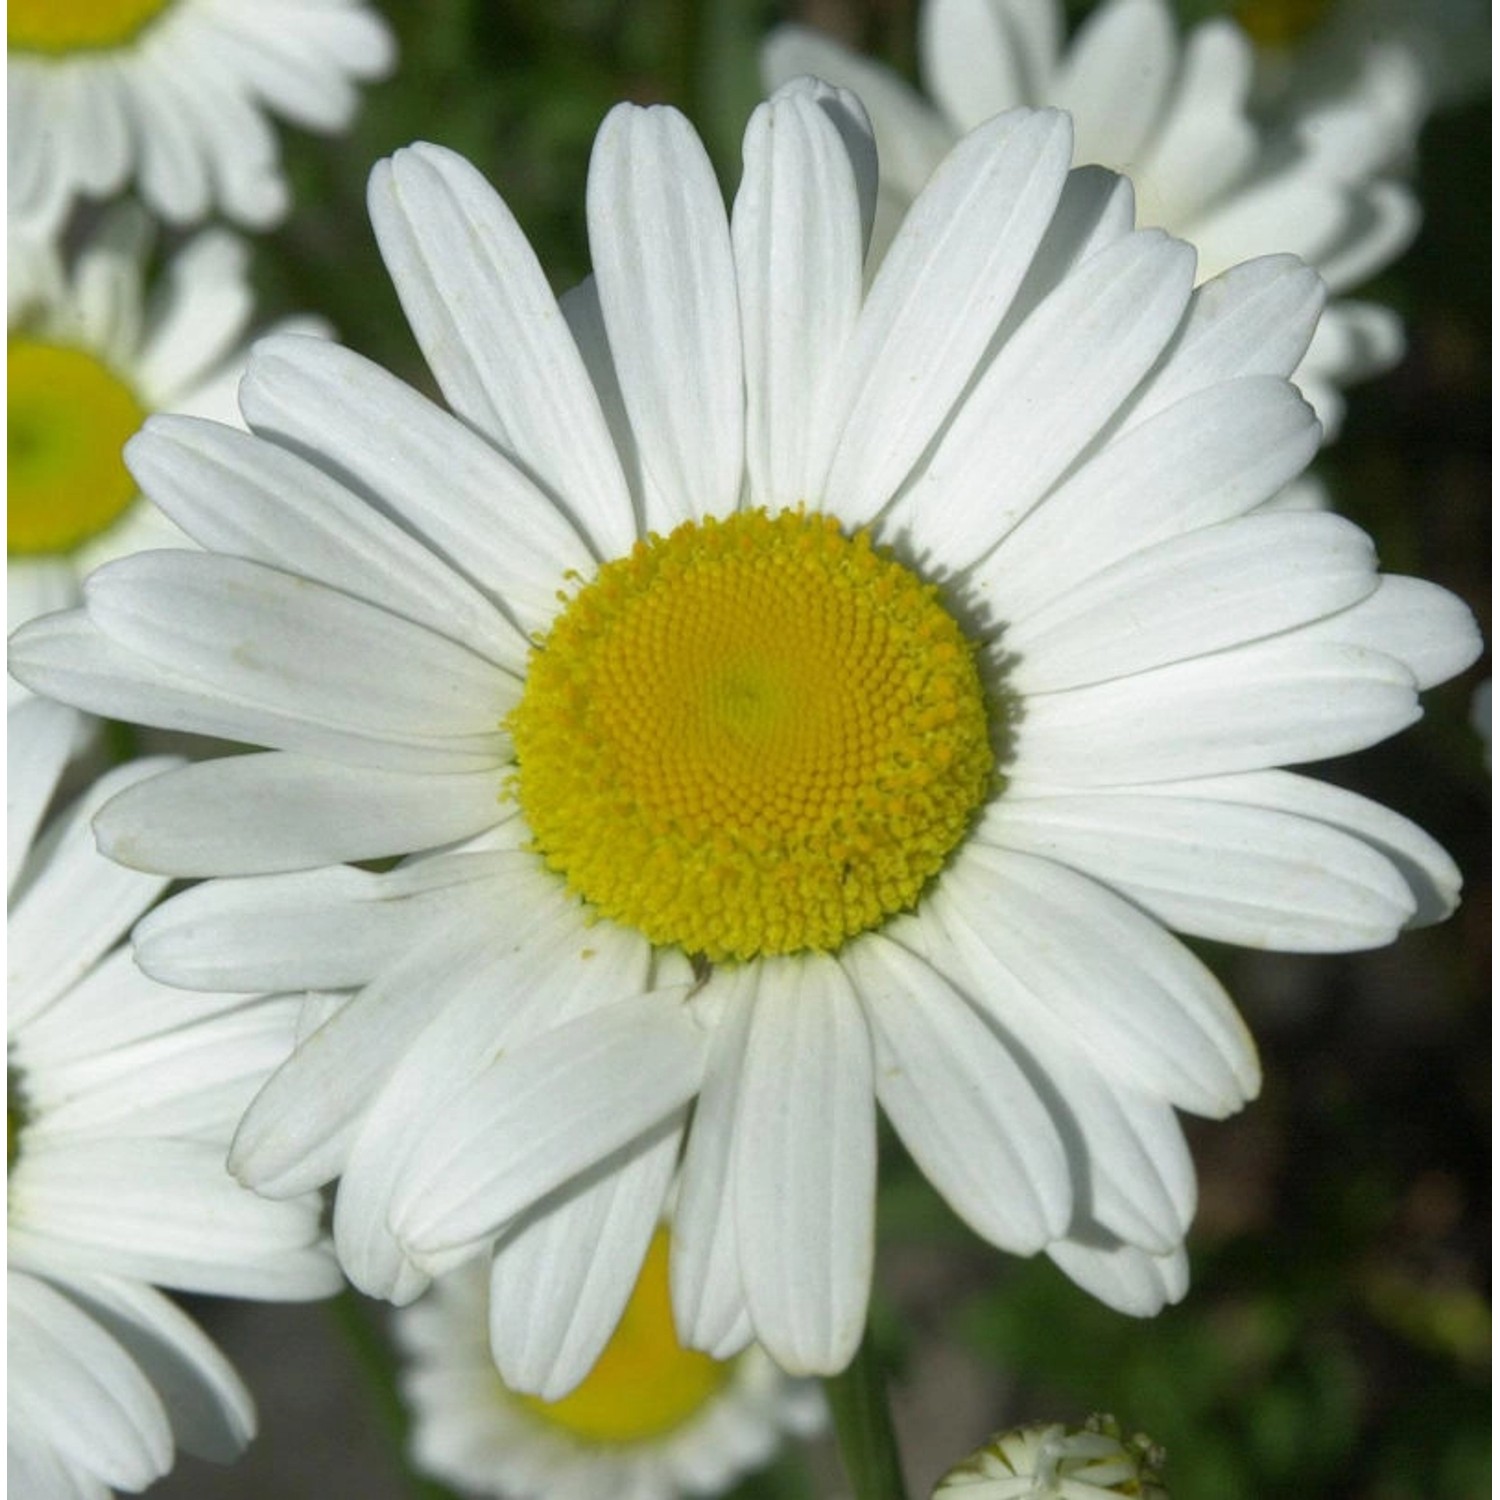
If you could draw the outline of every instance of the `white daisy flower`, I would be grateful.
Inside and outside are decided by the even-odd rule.
[[[1454,908],[1459,874],[1418,828],[1363,798],[1273,768],[1369,746],[1418,718],[1417,689],[1458,672],[1479,650],[1472,617],[1441,588],[1377,574],[1368,538],[1332,514],[1250,514],[1312,457],[1318,424],[1289,382],[1322,303],[1316,275],[1287,256],[1250,263],[1195,289],[1192,249],[1132,223],[1127,185],[1099,169],[1074,174],[1067,115],[1017,110],[965,137],[914,205],[867,293],[862,278],[877,163],[857,100],[806,80],[755,112],[731,216],[694,131],[672,110],[619,106],[600,127],[587,192],[594,277],[559,304],[506,206],[461,157],[421,144],[376,167],[370,193],[376,236],[452,416],[348,350],[286,337],[257,346],[240,397],[251,431],[157,417],[128,453],[141,485],[204,550],[136,555],[94,573],[81,610],[31,623],[12,639],[12,669],[34,688],[105,714],[271,747],[178,770],[118,796],[96,821],[103,849],[129,865],[214,879],[161,907],[136,934],[147,972],[190,987],[350,991],[250,1107],[230,1159],[241,1179],[274,1196],[340,1177],[335,1244],[358,1285],[401,1302],[481,1250],[495,1256],[494,1354],[509,1386],[555,1399],[583,1377],[620,1315],[682,1156],[672,1249],[674,1306],[684,1342],[722,1359],[756,1338],[791,1373],[837,1371],[858,1345],[871,1281],[877,1100],[923,1170],[979,1234],[1019,1255],[1042,1251],[1111,1305],[1144,1314],[1183,1294],[1194,1176],[1174,1111],[1227,1115],[1259,1087],[1254,1045],[1220,985],[1168,931],[1319,952],[1379,945]],[[421,855],[382,875],[340,862]]]
[[[918,12],[921,73],[930,103],[891,71],[806,28],[787,26],[772,34],[763,49],[763,71],[770,86],[811,72],[856,90],[872,115],[881,151],[880,219],[888,235],[957,137],[1000,111],[1024,104],[1066,108],[1075,118],[1075,160],[1130,175],[1141,224],[1163,228],[1195,245],[1200,282],[1254,256],[1289,251],[1315,267],[1338,299],[1330,304],[1294,377],[1332,438],[1343,418],[1341,387],[1388,369],[1404,352],[1400,319],[1387,307],[1342,296],[1401,254],[1419,225],[1417,200],[1392,171],[1410,152],[1421,116],[1405,93],[1409,72],[1374,67],[1338,96],[1304,100],[1287,116],[1263,123],[1249,109],[1257,55],[1249,36],[1226,17],[1209,20],[1182,37],[1168,0],[1105,0],[1065,47],[1061,0],[927,0]]]
[[[1056,1424],[1038,1424],[1001,1434],[946,1475],[934,1491],[934,1500],[1104,1500],[1108,1496],[1132,1497],[1136,1500],[1169,1500],[1160,1478],[1165,1455],[1143,1435],[1124,1440],[1117,1422],[1109,1416],[1095,1416],[1078,1429]]]
[[[488,1341],[489,1296],[487,1266],[474,1261],[441,1278],[423,1299],[397,1316],[396,1333],[409,1358],[401,1384],[413,1417],[412,1452],[416,1468],[474,1494],[543,1500],[661,1500],[723,1492],[745,1473],[766,1463],[788,1434],[807,1435],[822,1427],[825,1412],[817,1385],[784,1376],[761,1349],[753,1345],[726,1362],[681,1347],[674,1330],[668,1280],[668,1237],[658,1230],[621,1320],[597,1363],[574,1392],[552,1403],[508,1390],[494,1366]]]
[[[230,994],[190,995],[144,977],[118,941],[167,883],[102,859],[94,848],[89,819],[114,793],[160,773],[169,762],[146,759],[110,772],[33,839],[67,758],[71,716],[58,705],[32,698],[9,711],[8,1279],[8,1415],[10,1492],[15,1496],[102,1498],[113,1488],[136,1492],[171,1469],[176,1446],[217,1462],[234,1458],[255,1431],[251,1397],[211,1341],[155,1287],[262,1299],[301,1300],[326,1296],[340,1284],[337,1267],[320,1231],[316,1195],[269,1201],[237,1185],[223,1166],[230,1135],[247,1102],[292,1047],[298,1002]]]
[[[221,229],[202,232],[176,253],[148,294],[144,279],[150,231],[142,214],[126,206],[109,215],[67,269],[48,243],[11,237],[8,320],[8,630],[32,617],[77,603],[81,577],[106,559],[157,546],[187,545],[182,533],[142,499],[121,455],[124,444],[150,412],[169,411],[239,423],[234,393],[246,359],[245,333],[253,308],[246,245]],[[279,325],[288,331],[321,332],[322,323],[303,318]]]
[[[284,217],[289,202],[269,115],[280,116],[307,130],[330,133],[346,129],[358,105],[355,83],[384,77],[394,63],[394,38],[377,13],[358,0],[9,0],[8,11],[8,219],[44,236],[55,233],[78,195],[110,196],[131,184],[155,213],[175,223],[195,222],[217,211],[248,226],[265,229]]]

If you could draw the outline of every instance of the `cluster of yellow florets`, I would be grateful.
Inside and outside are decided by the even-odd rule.
[[[641,930],[655,942],[720,960],[834,947],[912,903],[961,837],[989,785],[993,766],[985,704],[971,649],[931,586],[876,549],[864,532],[847,538],[827,516],[749,511],[721,520],[686,524],[609,564],[572,599],[532,658],[524,699],[508,721],[518,751],[520,800],[542,856],[601,914]]]

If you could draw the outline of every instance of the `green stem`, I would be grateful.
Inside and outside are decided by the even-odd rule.
[[[824,1388],[837,1435],[840,1452],[857,1500],[906,1500],[897,1442],[891,1420],[882,1367],[867,1329],[852,1363],[841,1374],[824,1379]]]

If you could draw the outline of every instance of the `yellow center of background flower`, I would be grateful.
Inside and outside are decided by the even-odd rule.
[[[716,961],[832,948],[912,904],[964,833],[994,773],[986,707],[971,648],[929,585],[876,549],[865,532],[847,537],[824,515],[753,511],[682,527],[607,565],[567,606],[531,659],[525,695],[508,722],[517,749],[519,800],[545,862],[602,915],[638,929],[651,939]]]
[[[627,1444],[654,1440],[677,1428],[700,1412],[730,1379],[734,1365],[682,1347],[677,1340],[670,1302],[668,1271],[668,1234],[658,1229],[645,1259],[640,1277],[617,1329],[591,1372],[570,1394],[552,1403],[531,1396],[519,1398],[527,1410],[576,1437],[592,1443]]]
[[[1258,45],[1272,49],[1289,47],[1301,41],[1305,35],[1314,29],[1330,8],[1330,0],[1239,0],[1233,11],[1234,18]]]
[[[146,413],[129,387],[94,356],[77,349],[24,339],[11,339],[8,347],[8,550],[11,556],[65,553],[107,529],[128,507],[138,491],[120,455],[123,445],[142,423]]]
[[[173,0],[10,0],[8,7],[8,44],[11,49],[52,53],[105,49],[130,41]]]

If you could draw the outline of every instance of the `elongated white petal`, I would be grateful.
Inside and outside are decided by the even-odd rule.
[[[315,1202],[268,1203],[243,1188],[223,1169],[223,1143],[138,1136],[34,1142],[18,1163],[11,1181],[14,1244],[61,1275],[76,1269],[129,1276],[185,1290],[286,1300],[322,1297],[338,1285],[338,1274],[328,1250],[320,1245]]]
[[[455,976],[456,981],[428,991],[433,1016],[371,1097],[343,1170],[333,1227],[341,1261],[353,1281],[370,1294],[405,1303],[422,1289],[428,1278],[390,1231],[392,1197],[408,1171],[420,1171],[422,1145],[428,1126],[441,1118],[449,1101],[482,1073],[494,1058],[576,1015],[640,993],[646,986],[650,947],[639,934],[607,925],[589,931],[577,901],[530,859],[507,870],[507,882],[488,886],[489,898],[526,910],[526,922],[483,966]]]
[[[76,714],[65,706],[45,699],[29,697],[8,709],[7,803],[8,891],[12,888],[69,757],[77,729]]]
[[[1276,810],[1323,823],[1365,842],[1390,861],[1406,883],[1416,906],[1409,925],[1425,925],[1445,919],[1457,906],[1462,880],[1459,870],[1439,844],[1415,824],[1390,809],[1357,794],[1309,777],[1272,770],[1150,788],[1163,796],[1203,797],[1223,803]]]
[[[810,449],[811,425],[828,398],[829,379],[858,315],[862,291],[863,233],[855,168],[830,110],[863,119],[854,97],[801,88],[784,90],[754,113],[745,135],[745,172],[733,209],[732,232],[745,351],[747,459],[751,502],[777,509],[815,498],[822,475],[813,471]]]
[[[500,765],[503,745],[498,734],[440,738],[418,734],[392,735],[330,725],[299,711],[273,709],[215,682],[167,668],[109,640],[82,609],[34,621],[10,638],[9,662],[12,673],[39,691],[103,716],[198,734],[304,752],[317,757],[391,769],[454,772],[482,770]]]
[[[975,836],[998,845],[1046,856],[1099,879],[1175,930],[1246,946],[1291,951],[1347,951],[1390,943],[1415,911],[1416,902],[1393,863],[1361,839],[1292,812],[1234,804],[1160,788],[1148,793],[1119,792],[1007,798],[994,807]]]
[[[1346,610],[1319,621],[1303,634],[1308,638],[1349,644],[1392,656],[1411,672],[1420,691],[1447,681],[1473,663],[1483,651],[1483,637],[1467,604],[1449,591],[1424,580],[1396,575],[1383,575],[1376,591]]]
[[[850,945],[840,959],[853,980],[874,1038],[877,1097],[915,1160],[961,1217],[986,1239],[1016,1254],[1032,1254],[1065,1232],[1073,1210],[1066,1155],[1050,1117],[1005,1044],[935,970],[898,945],[873,932]]]
[[[480,833],[507,816],[499,801],[501,779],[498,771],[438,776],[342,766],[279,751],[198,763],[169,775],[159,787],[142,787],[116,797],[96,822],[100,848],[108,856],[131,867],[196,877],[282,872],[437,847]]]
[[[875,1149],[875,1103],[871,1040],[853,988],[833,959],[802,956],[795,960],[761,960],[767,971],[755,1000],[743,1064],[733,1142],[736,1227],[744,1288],[757,1337],[782,1367],[792,1373],[834,1373],[848,1365],[863,1333],[873,1260]]]
[[[517,1214],[670,1116],[698,1091],[707,1039],[682,1003],[686,992],[676,987],[617,1002],[502,1053],[453,1098],[426,1133],[411,1166],[392,1194],[391,1227],[419,1264],[434,1256],[455,1257],[476,1247]]]
[[[355,1131],[377,1088],[432,1017],[431,996],[485,972],[508,940],[504,932],[474,920],[475,914],[457,902],[449,920],[430,929],[425,940],[388,968],[300,1045],[290,1060],[274,1074],[248,1109],[232,1144],[228,1164],[236,1176],[262,1194],[279,1197],[304,1192],[330,1179],[341,1170]]]
[[[742,351],[733,254],[720,190],[704,147],[689,124],[676,110],[621,104],[606,117],[595,139],[587,195],[590,248],[601,307],[643,471],[648,526],[664,534],[681,521],[731,512],[738,504],[744,461],[744,399]]]
[[[734,1217],[733,1144],[746,1041],[758,983],[757,968],[747,965],[713,973],[708,984],[722,993],[720,1014],[712,1036],[700,1095],[692,1117],[673,1216],[671,1255],[671,1294],[675,1322],[683,1343],[723,1359],[738,1351],[752,1335],[744,1298]]]
[[[204,548],[287,570],[350,594],[435,631],[505,667],[514,666],[525,648],[516,631],[480,594],[402,530],[315,465],[251,434],[193,418],[158,416],[128,444],[127,460],[138,482],[177,525]]]
[[[1008,6],[1000,4],[975,4],[970,0],[931,0],[918,11],[918,45],[923,79],[951,122],[960,131],[970,130],[999,111],[1039,102],[1039,78],[1034,76]]]
[[[518,680],[464,648],[431,631],[340,592],[264,565],[212,554],[168,551],[137,554],[95,571],[85,588],[88,615],[112,641],[161,665],[276,711],[377,733],[464,737],[492,734],[499,743],[498,724],[520,696]]]
[[[153,1288],[122,1277],[80,1276],[69,1280],[69,1295],[120,1344],[137,1367],[144,1372],[165,1409],[177,1447],[214,1463],[228,1463],[238,1456],[256,1431],[256,1414],[251,1396],[224,1356],[192,1320]]]
[[[1194,292],[1181,328],[1166,357],[1138,391],[1123,424],[1126,428],[1144,421],[1196,391],[1227,380],[1258,374],[1288,377],[1305,354],[1327,296],[1316,272],[1291,255],[1275,254],[1238,264],[1200,285]]]
[[[1106,567],[1162,541],[1246,514],[1293,480],[1317,450],[1320,435],[1312,413],[1294,389],[1280,377],[1256,376],[1212,385],[1191,394],[1107,444],[1033,510],[969,576],[996,622],[1018,619],[1067,595],[1077,583]]]
[[[114,794],[159,774],[177,762],[154,756],[119,767],[97,780],[48,831],[47,859],[15,899],[8,921],[8,1025],[14,1033],[81,978],[162,891],[166,880],[107,864],[98,858],[91,823],[94,813]]]
[[[516,856],[502,852],[432,858],[382,875],[341,866],[279,876],[221,879],[198,884],[156,907],[133,930],[136,959],[143,969],[166,983],[196,990],[268,991],[346,988],[363,984],[400,957],[432,925],[443,920],[455,889],[502,875]]]
[[[971,843],[957,857],[924,902],[975,977],[975,1001],[1023,1042],[1034,1033],[1044,1046],[1073,1045],[1119,1082],[1197,1113],[1222,1118],[1259,1090],[1259,1069],[1252,1040],[1222,988],[1207,969],[1157,923],[1098,884],[1049,861]]]
[[[586,1180],[554,1205],[545,1205],[505,1237],[495,1252],[490,1283],[490,1342],[496,1365],[509,1387],[554,1401],[576,1387],[594,1365],[616,1327],[637,1280],[645,1253],[657,1226],[680,1149],[685,1111],[680,1111],[622,1154],[597,1181]]]
[[[1373,545],[1361,529],[1333,515],[1266,514],[1206,528],[1157,544],[1092,575],[1006,627],[1000,642],[1007,656],[1016,658],[1007,675],[1007,685],[1020,693],[1045,692],[1108,680],[1280,633],[1336,613],[1375,592],[1378,582]]]
[[[990,122],[960,142],[939,168],[904,222],[868,296],[834,384],[844,403],[832,402],[813,444],[827,452],[830,465],[822,504],[849,526],[867,523],[887,503],[950,414],[1022,281],[1062,192],[1072,139],[1065,115],[1017,111]]]
[[[887,524],[898,530],[909,525],[913,546],[938,569],[964,568],[981,556],[1025,515],[1111,418],[1172,336],[1191,290],[1193,258],[1190,248],[1153,230],[1129,236],[1094,255],[1031,313],[984,370],[925,466],[922,476],[890,511]]]
[[[471,163],[443,148],[420,142],[377,165],[370,179],[369,206],[377,238],[408,318],[451,408],[513,456],[582,522],[607,556],[628,550],[633,534],[629,494],[593,389],[541,267],[507,207]]]
[[[13,1421],[39,1432],[52,1446],[70,1454],[104,1485],[139,1491],[172,1466],[171,1432],[165,1411],[143,1372],[113,1338],[66,1296],[38,1278],[11,1270],[7,1279],[9,1366],[14,1375],[25,1371],[25,1380],[14,1380],[9,1395]],[[79,1430],[88,1432],[89,1440],[80,1452]]]
[[[1029,697],[1013,769],[1015,775],[1075,786],[1137,784],[1319,760],[1360,749],[1395,734],[1421,716],[1410,672],[1390,657],[1357,648],[1304,640],[1297,632],[1101,684]]]
[[[349,488],[418,539],[453,572],[466,579],[509,614],[526,634],[545,626],[556,612],[558,583],[571,571],[586,577],[617,533],[628,538],[629,513],[617,518],[612,505],[595,515],[592,494],[565,500],[550,498],[524,468],[404,383],[358,355],[326,341],[274,336],[254,346],[239,398],[250,427],[296,450],[316,452]]]
[[[1180,1302],[1188,1287],[1187,1254],[1180,1248],[1166,1256],[1155,1256],[1136,1247],[1106,1239],[1100,1245],[1073,1240],[1060,1241],[1047,1249],[1049,1257],[1080,1287],[1116,1311],[1140,1318],[1154,1316],[1165,1306]]]

